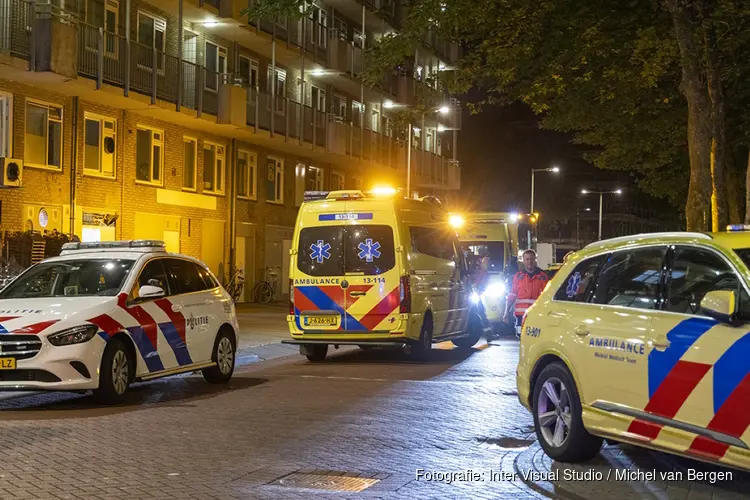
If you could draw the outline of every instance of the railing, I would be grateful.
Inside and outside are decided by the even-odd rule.
[[[31,50],[31,27],[33,19],[33,12],[30,3],[24,0],[5,0],[0,3],[0,51],[8,52],[13,56],[23,59],[30,60]]]

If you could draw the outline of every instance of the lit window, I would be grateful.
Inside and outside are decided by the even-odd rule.
[[[223,181],[224,179],[225,155],[225,150],[224,146],[208,142],[204,142],[203,163],[203,190],[207,192],[218,193],[223,193],[224,189]]]
[[[271,157],[267,157],[267,165],[266,188],[267,201],[275,203],[283,203],[284,164],[283,160]]]
[[[62,142],[63,108],[59,106],[50,105],[26,101],[26,126],[24,159],[27,164],[62,169]]]
[[[136,180],[139,181],[163,185],[164,132],[162,131],[139,126],[137,130],[136,147]]]
[[[240,197],[256,199],[256,181],[257,155],[248,151],[239,149],[237,155],[237,195]]]
[[[84,139],[84,171],[87,173],[111,177],[115,176],[116,120],[92,115],[87,113],[85,116]]]
[[[183,188],[187,190],[195,190],[197,182],[197,140],[193,138],[184,137],[183,170]]]

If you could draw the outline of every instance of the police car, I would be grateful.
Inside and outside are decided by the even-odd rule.
[[[545,452],[554,459],[569,462],[588,460],[598,453],[603,437],[744,469],[750,469],[750,283],[750,234],[743,225],[725,233],[664,233],[630,236],[594,243],[571,256],[524,318],[517,378],[520,403],[532,411],[538,438]]]
[[[122,399],[131,383],[200,369],[209,383],[226,383],[233,375],[238,326],[232,301],[205,265],[190,257],[166,253],[163,241],[134,241],[97,243],[69,243],[64,245],[60,256],[48,259],[29,268],[0,292],[0,390],[38,390],[93,391],[103,402],[114,403]]]

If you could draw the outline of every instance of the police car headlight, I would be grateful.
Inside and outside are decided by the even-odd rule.
[[[470,296],[470,300],[472,303],[473,304],[478,304],[480,300],[480,297],[478,293],[476,292],[472,292]]]
[[[73,327],[51,335],[46,338],[53,346],[62,346],[83,343],[92,339],[98,331],[98,327],[94,325],[80,325],[82,326]]]
[[[488,298],[499,298],[505,294],[505,285],[501,283],[496,283],[488,286],[483,295]]]

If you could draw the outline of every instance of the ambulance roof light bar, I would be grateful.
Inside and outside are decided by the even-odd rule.
[[[327,199],[330,200],[344,200],[365,198],[367,196],[360,190],[338,190],[336,191],[305,191],[304,196],[304,201],[314,201]]]
[[[750,231],[750,225],[746,224],[735,224],[731,225],[727,225],[727,232],[745,232]]]

